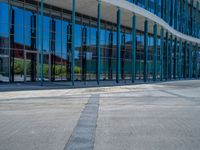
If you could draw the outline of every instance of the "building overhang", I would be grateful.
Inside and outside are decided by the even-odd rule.
[[[117,13],[117,9],[120,8],[121,10],[121,25],[126,26],[130,28],[132,27],[132,18],[133,14],[135,14],[137,19],[137,29],[143,31],[144,29],[144,23],[145,19],[148,19],[149,23],[149,33],[153,33],[153,27],[155,23],[157,23],[159,28],[162,27],[167,31],[173,35],[173,36],[179,38],[177,39],[182,39],[182,41],[186,41],[191,42],[196,45],[196,43],[200,45],[200,39],[189,36],[178,31],[174,29],[164,21],[164,20],[150,12],[136,5],[124,0],[101,0],[101,19],[107,21],[111,22],[116,24],[117,20],[116,13]],[[76,10],[78,13],[97,18],[97,7],[98,1],[96,0],[76,0]],[[69,1],[63,0],[56,1],[54,0],[44,0],[44,3],[72,11],[72,0],[67,0]],[[158,30],[158,34],[160,34],[160,30]],[[194,1],[195,4],[197,0]]]
[[[144,21],[144,19],[148,19],[150,23],[149,22],[149,27],[151,34],[153,30],[153,28],[154,23],[156,23],[161,27],[162,27],[174,36],[178,38],[183,40],[184,41],[192,42],[193,44],[197,44],[196,43],[200,45],[200,39],[189,36],[178,31],[174,29],[164,21],[164,20],[150,12],[146,10],[145,9],[138,6],[127,1],[121,0],[101,0],[102,2],[107,4],[108,5],[114,6],[120,8],[124,10],[123,12],[126,14],[128,13],[132,13],[136,14],[137,17],[139,21],[139,25],[137,22],[137,28],[140,28],[141,25],[143,29],[143,27],[141,21]],[[128,18],[130,18],[129,16]]]

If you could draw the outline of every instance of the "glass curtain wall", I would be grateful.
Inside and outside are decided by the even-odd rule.
[[[131,65],[132,67],[132,40],[131,31],[129,30],[127,30],[125,34],[125,51],[123,55],[124,63],[124,75],[122,79],[127,80],[131,80],[132,74]]]
[[[143,80],[144,62],[144,51],[143,53],[144,49],[144,34],[141,32],[137,32],[136,39],[136,79],[139,80]]]
[[[154,61],[153,63],[154,57],[154,40],[153,35],[150,35],[149,33],[148,38],[148,66],[147,64],[148,68],[148,78],[149,82],[151,80],[153,80],[154,66]]]
[[[163,78],[166,80],[168,77],[167,73],[168,75],[168,39],[166,36],[164,39],[164,44],[163,59]]]
[[[197,25],[196,20],[197,12],[200,14],[200,9],[199,11],[196,11],[196,5],[195,1],[191,1],[179,0],[147,0],[149,1],[141,0],[126,0],[133,3],[148,10],[153,13],[160,17],[161,17],[171,26],[175,29],[183,33],[194,36],[200,37],[200,27],[196,32],[196,27]],[[156,6],[157,8],[157,12],[155,11]],[[199,20],[200,19],[200,15],[197,16],[199,16]],[[146,3],[147,1],[147,5]]]
[[[7,2],[0,2],[0,82],[22,82],[27,81],[34,82],[40,80],[40,64],[41,26],[40,22],[41,18],[40,13],[40,4],[36,1],[27,1],[11,1],[10,9]],[[45,5],[43,23],[43,32],[44,38],[43,42],[44,48],[44,68],[43,72],[45,81],[71,81],[72,59],[72,35],[71,12],[66,10],[47,5]],[[97,41],[97,24],[96,19],[78,14],[76,15],[75,35],[75,81],[87,81],[96,80],[97,64],[97,49],[96,45]],[[101,59],[100,80],[116,80],[117,48],[117,41],[116,24],[103,21],[101,23],[101,37],[100,41],[101,51]],[[123,27],[121,27],[121,39],[120,64],[121,68],[120,77],[121,81],[131,80],[132,42],[131,29]],[[144,33],[137,30],[136,37],[136,80],[143,80],[144,64]],[[172,46],[172,65],[173,67],[177,56],[182,58],[182,74],[188,77],[189,45],[184,43],[183,46],[182,56],[176,55],[175,57],[175,43],[173,39]],[[153,35],[149,34],[148,37],[148,81],[153,79],[154,64],[153,62],[154,56],[154,44]],[[170,60],[170,36],[168,36],[168,40],[164,38],[164,52],[163,56],[164,60],[164,77],[165,79],[169,78]],[[156,78],[160,79],[160,39],[158,34],[157,49],[157,71]],[[150,0],[148,5],[151,12],[155,12],[154,0]],[[158,15],[161,15],[161,1],[158,0]],[[138,0],[136,1],[131,1],[143,6],[144,5],[143,1]],[[193,58],[195,58],[194,50],[193,52]],[[193,71],[194,69],[194,61],[193,63]]]
[[[4,2],[0,3],[0,49],[0,82],[22,82],[27,81],[34,82],[40,80],[40,66],[41,26],[40,3],[32,1],[10,1],[10,12],[8,3]],[[44,56],[43,73],[45,81],[71,81],[72,49],[72,33],[71,16],[71,12],[45,4],[43,23],[43,48]],[[76,15],[75,36],[75,80],[79,81],[96,80],[97,64],[97,50],[96,46],[97,38],[97,24],[96,19],[80,15]],[[101,22],[101,37],[100,41],[101,51],[101,80],[116,80],[116,73],[117,51],[116,53],[117,43],[116,24],[112,24],[107,22]],[[121,38],[122,42],[121,49],[121,80],[131,80],[131,34],[131,29],[127,29],[123,27],[121,29]]]
[[[9,8],[7,4],[3,2],[0,2],[0,34],[0,82],[8,82],[9,80],[9,61],[10,61],[9,57],[10,53],[9,48],[9,17],[8,19]]]

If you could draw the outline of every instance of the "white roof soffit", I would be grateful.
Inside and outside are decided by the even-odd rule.
[[[150,12],[136,5],[124,0],[102,0],[100,1],[104,3],[102,4],[112,5],[123,9],[127,11],[129,11],[136,14],[136,15],[141,16],[148,19],[149,20],[155,22],[159,25],[163,27],[166,30],[171,33],[178,38],[182,39],[184,41],[189,41],[193,43],[193,44],[198,43],[200,46],[200,39],[192,37],[177,31],[177,30],[174,29],[164,21],[164,20]]]

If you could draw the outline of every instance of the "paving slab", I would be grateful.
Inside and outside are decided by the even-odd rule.
[[[96,132],[95,150],[145,150],[199,150],[200,148],[200,81],[191,82],[189,81],[171,83],[167,83],[156,85],[147,85],[145,90],[141,92],[136,92],[132,91],[128,93],[123,93],[118,94],[108,93],[101,94],[101,99],[100,104],[99,115]]]
[[[189,80],[187,81],[177,81],[151,84],[129,85],[106,87],[70,88],[57,88],[57,85],[50,88],[46,88],[37,89],[35,85],[34,89],[28,85],[21,85],[16,92],[13,86],[9,92],[9,88],[0,93],[0,150],[62,150],[66,149],[75,150],[139,150],[200,150],[200,80]],[[28,90],[23,91],[24,87]]]
[[[85,98],[80,97],[78,99],[70,98],[66,97],[61,99],[59,97],[55,98],[48,97],[48,99],[40,98],[40,97],[32,99],[30,98],[25,99],[21,99],[18,97],[17,99],[13,99],[6,101],[0,100],[0,150],[63,150],[64,146],[70,137],[84,107],[88,100],[86,96]]]

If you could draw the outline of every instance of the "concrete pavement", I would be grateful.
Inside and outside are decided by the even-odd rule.
[[[20,91],[8,91],[0,93],[0,150],[65,150],[63,149],[72,150],[78,149],[87,150],[149,150],[200,150],[200,81],[190,80],[192,81],[185,81],[140,85],[133,85],[112,87],[69,89],[48,90]]]

